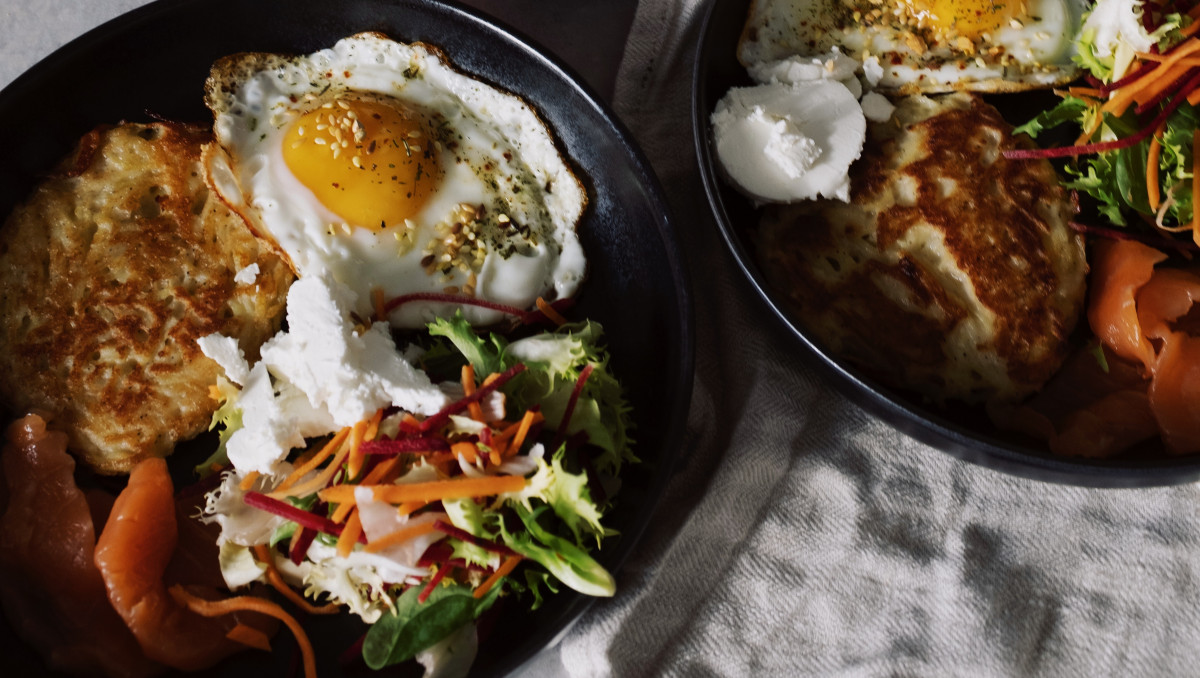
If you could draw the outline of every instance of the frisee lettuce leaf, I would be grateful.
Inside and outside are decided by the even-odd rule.
[[[215,467],[226,467],[230,465],[226,449],[227,442],[234,432],[242,428],[242,411],[238,403],[239,390],[223,376],[217,376],[216,387],[221,399],[219,406],[214,412],[208,430],[211,431],[220,426],[218,434],[218,447],[211,455],[195,468],[195,472],[202,478],[209,476]]]
[[[517,504],[515,511],[525,527],[525,531],[508,531],[501,520],[499,527],[504,543],[519,554],[540,564],[563,584],[585,595],[609,597],[615,593],[615,582],[610,573],[583,549],[567,540],[548,531],[538,523],[538,519],[548,507],[540,507],[531,512]]]
[[[573,389],[584,367],[590,363],[593,369],[575,406],[567,432],[571,435],[585,430],[589,443],[601,450],[594,463],[599,471],[618,474],[622,463],[638,461],[631,450],[631,409],[624,397],[619,383],[607,368],[608,356],[602,345],[603,329],[598,323],[586,321],[564,325],[556,330],[509,343],[506,339],[495,334],[480,336],[459,313],[452,318],[439,318],[428,325],[430,335],[448,339],[471,365],[478,376],[502,371],[520,362],[528,368],[507,383],[503,390],[512,400],[512,406],[520,410],[539,405],[548,426],[557,428],[562,420]],[[429,352],[438,357],[442,352],[432,348]]]

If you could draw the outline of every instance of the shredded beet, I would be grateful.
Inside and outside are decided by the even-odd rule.
[[[425,433],[435,429],[447,421],[451,415],[456,414],[464,410],[471,404],[480,401],[518,374],[526,369],[525,364],[519,363],[502,373],[495,379],[479,388],[473,393],[447,406],[437,413],[421,421],[418,427],[419,432]]]
[[[360,450],[365,455],[395,456],[404,453],[448,451],[450,448],[449,443],[443,439],[432,436],[421,436],[394,440],[378,439],[361,443]]]
[[[315,530],[305,527],[301,527],[301,532],[289,554],[289,559],[297,566],[301,565],[308,550],[315,538],[317,533]]]
[[[302,527],[337,536],[341,534],[343,526],[334,522],[328,518],[293,506],[287,503],[257,492],[247,492],[244,496],[244,503],[295,522]],[[366,537],[364,533],[359,537],[360,542],[366,543]]]
[[[486,550],[506,556],[517,555],[517,553],[506,546],[492,541],[475,536],[466,531],[444,522],[438,519],[433,525],[435,529],[460,540],[480,547]]]
[[[1135,114],[1140,115],[1160,104],[1167,96],[1173,94],[1185,97],[1191,93],[1191,89],[1182,89],[1188,80],[1195,77],[1200,72],[1200,68],[1193,68],[1190,69],[1174,81],[1170,86],[1163,90],[1156,96],[1140,105],[1135,108]]]
[[[1200,73],[1196,73],[1166,105],[1154,119],[1135,134],[1122,139],[1085,145],[1044,149],[1011,149],[1001,152],[1004,157],[1010,159],[1030,159],[1074,156],[1121,149],[1135,145],[1151,135],[1156,128],[1186,99],[1187,93],[1200,87]]]
[[[445,576],[454,566],[449,564],[443,564],[430,578],[427,584],[418,595],[418,603],[425,603],[431,593],[442,580]]]
[[[487,568],[474,564],[468,564],[463,558],[451,558],[453,550],[450,546],[441,542],[430,545],[423,555],[418,559],[417,567],[428,567],[435,564],[441,566],[450,566],[477,572],[487,572]]]
[[[424,301],[457,304],[485,308],[517,317],[524,324],[532,324],[548,320],[543,312],[539,309],[526,311],[517,307],[498,303],[470,296],[439,293],[411,293],[390,299],[384,306],[385,313],[389,313],[403,304],[415,301]],[[554,309],[560,312],[569,308],[574,303],[570,298],[557,300],[549,305]]]
[[[552,451],[557,449],[564,441],[570,420],[585,383],[593,370],[593,364],[588,364],[582,369],[569,399],[551,447]]]

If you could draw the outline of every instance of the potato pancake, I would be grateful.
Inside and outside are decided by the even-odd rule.
[[[221,369],[199,351],[195,339],[216,331],[237,338],[245,354],[256,358],[259,346],[278,329],[292,273],[287,266],[206,188],[200,161],[202,147],[212,136],[205,128],[170,123],[101,126],[84,137],[74,152],[12,213],[0,231],[0,399],[15,415],[32,409],[48,415],[69,435],[70,449],[91,468],[107,475],[127,472],[142,458],[168,455],[177,443],[206,429],[215,405],[208,392]]]
[[[765,208],[755,236],[757,256],[772,286],[781,292],[803,324],[833,353],[846,357],[890,385],[923,393],[934,401],[999,402],[1017,400],[1039,389],[1062,363],[1083,303],[1087,268],[1082,238],[1069,227],[1077,208],[1072,195],[1060,186],[1053,167],[1045,160],[1005,160],[1000,152],[1022,145],[996,110],[974,95],[956,94],[935,99],[917,95],[900,101],[892,120],[872,126],[863,155],[851,170],[852,202],[822,201]]]

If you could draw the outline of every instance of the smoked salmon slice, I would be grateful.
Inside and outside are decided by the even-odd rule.
[[[134,677],[151,676],[163,668],[144,657],[137,642],[109,603],[105,584],[92,561],[96,541],[92,510],[104,512],[103,500],[90,505],[74,479],[75,461],[66,451],[66,434],[47,430],[45,421],[37,415],[28,415],[11,424],[6,432],[7,443],[1,457],[8,502],[0,523],[0,595],[7,618],[19,634],[38,650],[52,670],[78,674]]]
[[[1120,357],[1143,364],[1147,371],[1151,370],[1155,359],[1154,348],[1143,332],[1137,313],[1136,293],[1151,279],[1156,264],[1166,259],[1166,255],[1144,244],[1130,240],[1103,240],[1095,244],[1091,265],[1092,269],[1088,319],[1092,330],[1102,343]]]
[[[179,534],[172,483],[164,459],[152,458],[141,462],[132,470],[127,487],[118,496],[95,550],[95,564],[103,577],[111,603],[136,637],[147,657],[177,669],[191,671],[210,667],[223,658],[246,647],[225,637],[239,621],[273,633],[274,623],[265,623],[260,615],[232,615],[215,618],[203,617],[178,604],[169,594],[165,574],[175,552]],[[209,598],[217,597],[216,591],[191,589],[194,594]]]

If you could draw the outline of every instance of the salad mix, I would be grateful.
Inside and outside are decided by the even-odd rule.
[[[1184,11],[1173,4],[1142,3],[1138,0],[1100,0],[1086,17],[1077,41],[1077,62],[1087,70],[1086,83],[1063,91],[1060,103],[1017,129],[1035,138],[1052,129],[1073,122],[1082,132],[1072,146],[1008,153],[1009,157],[1071,157],[1077,160],[1063,165],[1070,178],[1066,185],[1090,196],[1103,219],[1115,227],[1145,227],[1151,231],[1189,231],[1200,242],[1199,220],[1192,206],[1195,133],[1200,121],[1200,38],[1194,37],[1200,29],[1200,6]]]
[[[208,494],[203,520],[221,525],[220,565],[230,589],[265,581],[308,614],[332,614],[347,609],[371,625],[361,642],[361,659],[373,669],[416,659],[440,675],[465,673],[478,647],[474,622],[502,596],[519,594],[535,609],[547,594],[566,587],[591,596],[612,596],[615,580],[590,554],[612,532],[600,522],[609,498],[618,490],[620,467],[636,460],[631,451],[629,408],[609,368],[600,325],[594,322],[566,322],[553,307],[544,304],[533,319],[555,318],[559,326],[512,339],[493,333],[479,334],[461,315],[436,319],[404,352],[451,397],[436,413],[421,416],[390,405],[332,434],[310,438],[276,465],[277,474],[244,469],[229,461],[228,441],[243,427],[242,390],[223,378],[213,392],[222,401],[213,421],[221,430],[221,449],[200,470],[219,471],[219,486]],[[204,615],[207,603],[175,593],[179,601]],[[301,648],[310,647],[299,630]]]

